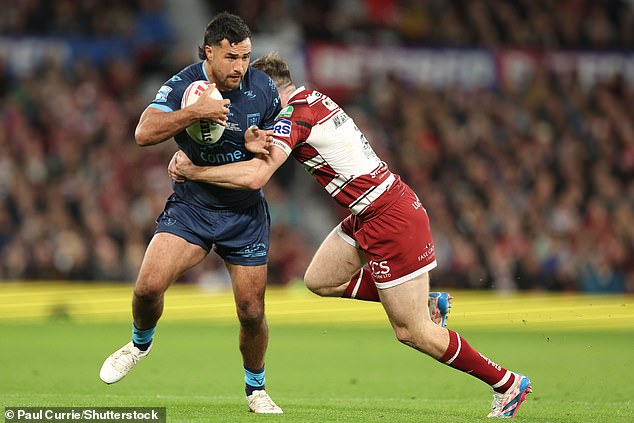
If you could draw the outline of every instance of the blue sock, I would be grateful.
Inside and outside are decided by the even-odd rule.
[[[142,351],[146,351],[149,347],[152,342],[152,338],[155,331],[156,327],[153,327],[149,329],[137,329],[133,323],[132,337],[132,341],[135,347]]]
[[[256,390],[265,390],[265,369],[263,368],[258,370],[254,369],[250,369],[244,366],[245,376],[245,391],[247,396],[249,396]]]

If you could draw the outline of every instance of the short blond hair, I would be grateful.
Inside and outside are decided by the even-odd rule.
[[[251,66],[264,72],[273,80],[278,88],[290,85],[292,84],[291,73],[288,65],[284,59],[276,52],[272,52],[260,57],[252,62]]]

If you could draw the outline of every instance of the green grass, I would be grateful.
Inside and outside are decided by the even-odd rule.
[[[99,368],[105,356],[129,340],[129,323],[78,322],[73,320],[0,321],[0,406],[165,406],[169,422],[459,422],[485,421],[491,399],[489,388],[479,381],[436,362],[398,343],[388,325],[364,326],[352,323],[336,325],[306,323],[296,325],[271,323],[269,350],[267,356],[267,390],[286,412],[279,417],[248,414],[244,400],[241,362],[237,346],[237,327],[235,323],[211,323],[172,321],[166,318],[159,325],[152,354],[121,382],[107,387],[98,378]],[[517,421],[545,422],[634,422],[634,330],[629,328],[580,330],[553,328],[529,330],[519,325],[515,328],[455,327],[476,349],[503,365],[527,374],[532,378],[534,392],[518,413]]]

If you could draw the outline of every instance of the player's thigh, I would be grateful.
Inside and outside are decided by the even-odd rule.
[[[267,278],[267,265],[246,266],[225,262],[227,268],[231,279],[237,311],[240,316],[250,317],[256,317],[264,314],[264,300]]]
[[[367,262],[364,253],[353,245],[348,241],[344,240],[340,234],[339,226],[330,232],[330,233],[322,243],[314,255],[306,271],[304,278],[307,287],[314,289],[329,287],[336,287],[348,282],[355,272]]]
[[[163,291],[187,270],[201,262],[207,256],[207,251],[201,247],[170,233],[156,233],[150,242],[145,253],[138,276],[134,291],[141,295],[148,293],[159,293]]]

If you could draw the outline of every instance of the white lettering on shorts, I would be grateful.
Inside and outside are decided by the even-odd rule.
[[[372,272],[376,279],[385,279],[391,277],[391,270],[387,262],[388,261],[382,261],[378,262],[370,260],[368,264]]]
[[[430,257],[434,255],[435,249],[434,245],[430,243],[427,243],[426,246],[425,251],[417,257],[418,261],[423,261]]]

